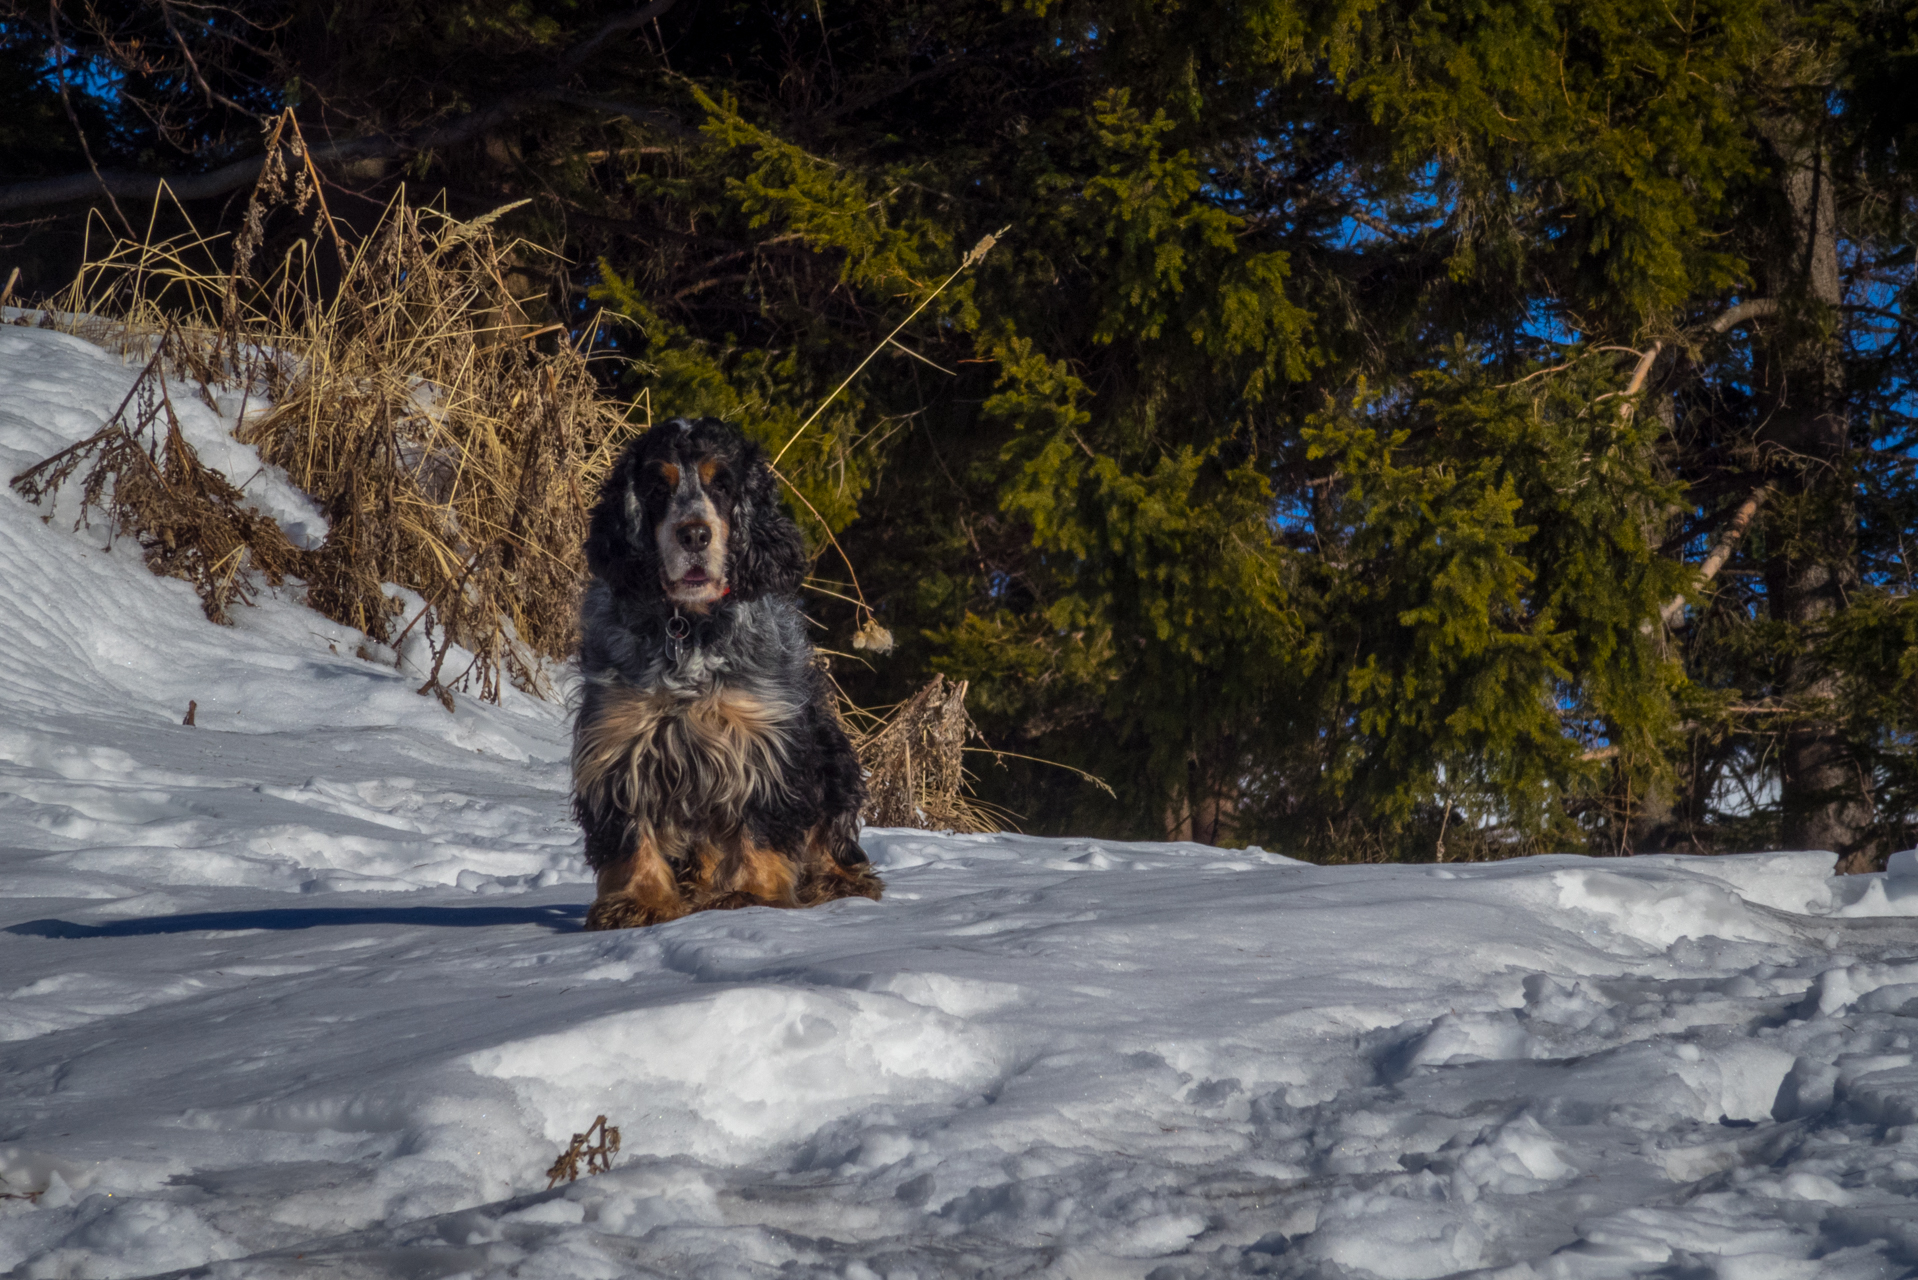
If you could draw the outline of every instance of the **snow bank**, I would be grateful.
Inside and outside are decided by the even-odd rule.
[[[354,657],[358,639],[280,597],[213,628],[189,590],[3,492],[0,501],[0,1073],[0,1195],[0,1240],[0,1272],[23,1277],[282,1276],[825,1276],[1334,1277],[1885,1276],[1918,1270],[1917,960],[1908,935],[1913,869],[1834,882],[1828,853],[1601,861],[1559,856],[1475,866],[1319,868],[1258,850],[868,830],[863,840],[890,884],[885,901],[707,914],[636,932],[580,933],[589,888],[566,811],[563,712],[526,699],[445,711],[404,674]],[[16,469],[93,429],[124,393],[133,371],[60,335],[0,328],[0,466]],[[545,1191],[553,1156],[600,1113],[624,1136],[613,1172]]]

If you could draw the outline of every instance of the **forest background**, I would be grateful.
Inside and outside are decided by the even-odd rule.
[[[91,216],[138,235],[163,176],[181,203],[158,216],[238,235],[278,117],[290,110],[337,219],[370,232],[396,191],[466,219],[502,208],[525,341],[590,347],[603,389],[647,416],[719,414],[777,450],[818,556],[805,608],[840,650],[871,608],[898,646],[834,664],[855,702],[898,702],[935,670],[966,681],[984,742],[1018,757],[979,757],[977,789],[1031,830],[1251,844],[1318,859],[1474,858],[1566,849],[1605,853],[1831,848],[1857,871],[1918,840],[1918,609],[1907,543],[1918,543],[1911,317],[1918,7],[1893,0],[1243,0],[1236,2],[600,0],[247,0],[6,0],[0,26],[0,276],[16,265],[13,300],[51,295],[79,265]],[[256,230],[268,249],[309,232],[288,211]],[[1108,779],[1113,794],[1021,757],[1063,762]]]

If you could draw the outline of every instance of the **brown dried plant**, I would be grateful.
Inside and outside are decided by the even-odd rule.
[[[970,796],[963,756],[966,741],[977,733],[963,703],[969,683],[936,674],[917,693],[886,715],[854,710],[847,717],[847,728],[866,773],[869,799],[860,817],[870,825],[976,832],[1001,829],[1000,816]]]
[[[433,662],[424,690],[470,687],[497,699],[499,674],[544,695],[541,659],[561,660],[571,652],[589,500],[627,425],[619,408],[598,395],[581,352],[563,343],[551,354],[537,350],[519,307],[501,281],[505,249],[491,236],[491,216],[466,223],[395,201],[374,233],[346,258],[345,275],[326,307],[306,309],[297,362],[273,395],[273,408],[242,428],[241,436],[321,503],[332,527],[307,588],[314,607],[396,646],[416,628],[429,642]],[[410,620],[393,619],[383,583],[413,588],[428,606]],[[475,655],[463,671],[444,669],[454,643]]]
[[[580,1161],[583,1156],[586,1162],[585,1172],[590,1176],[610,1170],[613,1156],[620,1150],[620,1129],[608,1125],[605,1115],[599,1115],[584,1133],[573,1133],[569,1147],[559,1155],[547,1171],[549,1190],[563,1180],[570,1183],[580,1177]],[[597,1143],[588,1145],[596,1131],[599,1135]]]
[[[168,331],[112,419],[96,434],[50,457],[13,479],[12,486],[29,500],[44,504],[83,467],[77,525],[90,522],[90,512],[101,511],[107,519],[110,539],[124,533],[136,538],[153,573],[184,579],[195,587],[210,620],[229,623],[232,603],[251,603],[249,569],[276,585],[307,569],[309,554],[293,546],[273,519],[255,512],[225,476],[205,466],[183,437],[167,374],[168,357],[177,339]]]
[[[217,244],[196,234],[113,241],[46,312],[55,326],[148,361],[134,395],[139,412],[21,477],[29,497],[47,498],[78,471],[86,503],[110,506],[117,526],[136,533],[156,570],[190,578],[216,621],[245,590],[243,567],[303,578],[311,606],[389,646],[397,665],[409,636],[425,640],[421,689],[451,706],[455,688],[497,701],[503,678],[544,697],[552,692],[546,671],[571,653],[589,496],[629,427],[623,408],[598,395],[582,351],[563,342],[543,352],[532,341],[556,327],[535,328],[504,282],[503,263],[520,246],[500,243],[492,228],[502,210],[467,221],[407,204],[402,190],[369,235],[357,240],[329,217],[309,172],[270,167],[255,192],[229,267],[215,267]],[[237,385],[258,399],[235,433],[319,503],[331,526],[323,546],[296,553],[272,521],[252,514],[180,437],[171,415],[171,387],[196,382],[202,397]],[[316,220],[267,273],[253,272],[265,211],[278,202],[297,215],[315,201]],[[425,605],[406,616],[391,585],[414,591]]]

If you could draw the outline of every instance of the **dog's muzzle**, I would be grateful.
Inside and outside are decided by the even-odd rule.
[[[707,608],[725,595],[724,567],[726,551],[725,528],[709,497],[699,485],[696,471],[689,467],[682,470],[682,480],[673,497],[667,516],[656,531],[664,592],[675,604],[695,609]]]

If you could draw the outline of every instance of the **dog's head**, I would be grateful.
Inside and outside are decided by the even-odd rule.
[[[758,446],[719,419],[672,419],[650,429],[625,449],[604,483],[592,514],[586,554],[591,571],[623,594],[654,594],[681,608],[704,613],[725,598],[746,602],[766,595],[794,595],[804,574],[805,558],[800,532],[779,504],[776,481]]]

